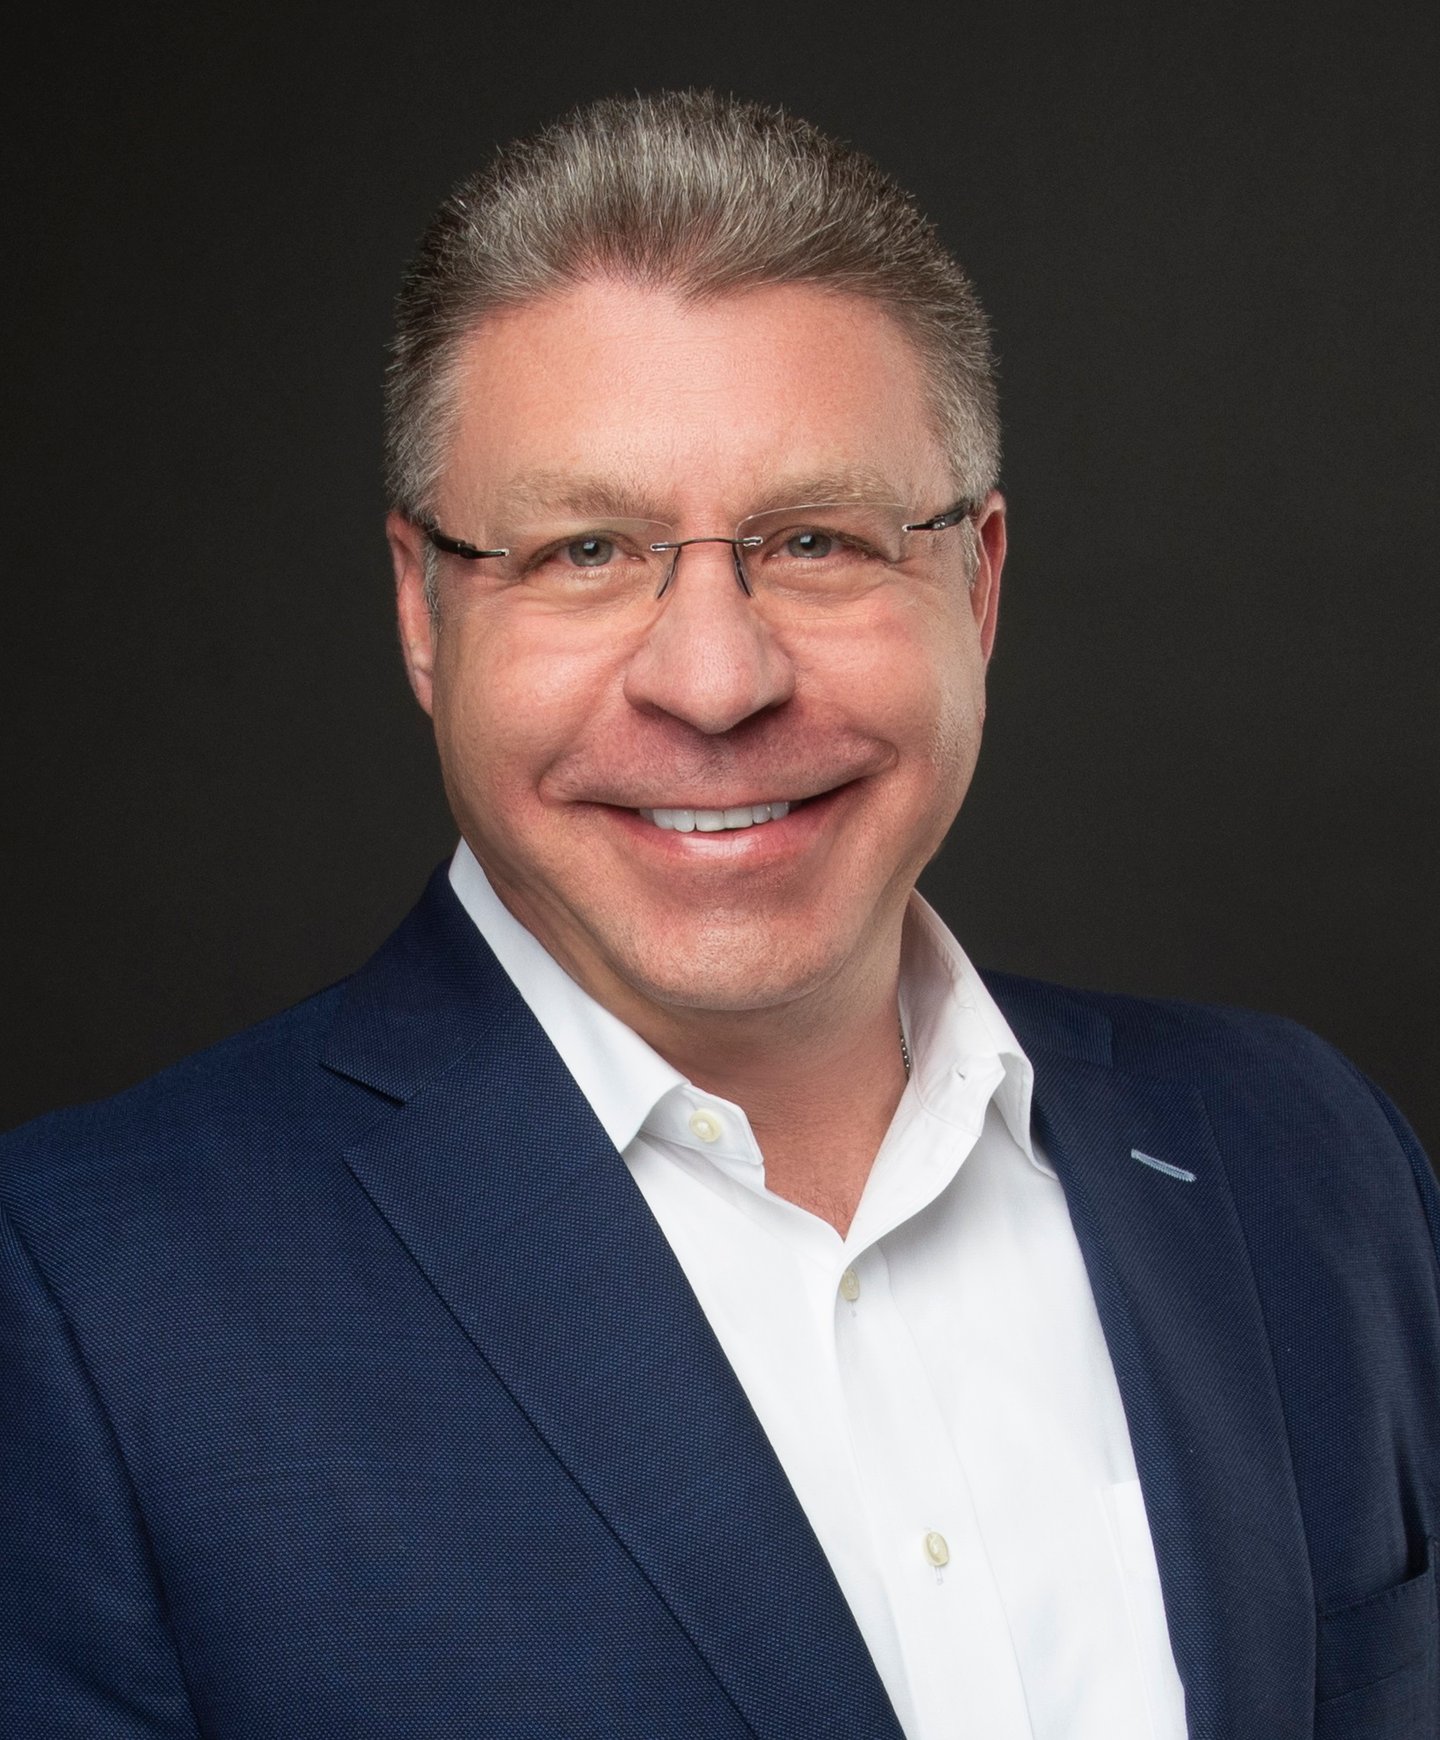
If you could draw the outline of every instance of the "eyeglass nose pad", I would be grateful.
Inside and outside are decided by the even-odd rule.
[[[680,557],[680,546],[675,546],[661,582],[654,596],[657,601],[664,598],[670,587],[677,571]]]
[[[743,595],[748,598],[753,597],[754,593],[745,568],[742,551],[742,544],[736,540],[732,545],[732,556],[736,580]]]

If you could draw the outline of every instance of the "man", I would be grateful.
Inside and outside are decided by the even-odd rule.
[[[685,94],[597,106],[511,153],[442,208],[403,290],[390,398],[391,542],[406,670],[434,730],[462,844],[401,930],[353,980],[124,1096],[18,1131],[4,1156],[4,1733],[53,1736],[787,1736],[1166,1737],[1433,1736],[1440,1721],[1433,1535],[1440,1526],[1440,1206],[1424,1160],[1393,1109],[1323,1044],[1281,1022],[980,978],[913,888],[962,801],[978,750],[1006,539],[988,346],[973,291],[904,195],[866,161],[778,113]]]

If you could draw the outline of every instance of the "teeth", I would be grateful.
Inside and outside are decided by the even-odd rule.
[[[683,832],[713,832],[738,830],[781,818],[788,814],[792,806],[790,802],[780,801],[770,803],[742,806],[721,810],[674,808],[641,809],[639,813],[660,828]]]

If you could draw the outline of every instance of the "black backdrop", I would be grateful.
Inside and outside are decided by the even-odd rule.
[[[625,14],[605,7],[291,4],[228,10],[120,8],[96,26],[58,9],[11,34],[7,50],[7,356],[3,986],[0,1123],[116,1087],[343,974],[388,930],[452,840],[426,738],[395,655],[379,514],[379,385],[393,284],[430,207],[492,147],[589,95],[694,81],[784,103],[866,147],[918,193],[981,285],[1002,350],[1013,539],[987,741],[975,792],[925,886],[977,959],[1072,982],[1270,1007],[1314,1025],[1379,1079],[1439,1146],[1435,900],[1435,23],[1430,5],[998,9],[795,4]]]

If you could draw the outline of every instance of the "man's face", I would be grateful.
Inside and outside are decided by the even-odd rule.
[[[750,1010],[856,993],[892,979],[904,901],[962,802],[978,753],[1004,538],[1002,504],[993,496],[981,514],[979,570],[966,588],[963,528],[911,537],[928,552],[843,609],[786,607],[763,590],[745,596],[724,543],[686,549],[667,595],[630,613],[560,612],[486,563],[440,557],[438,628],[425,607],[421,535],[392,515],[402,637],[413,688],[434,721],[446,789],[462,831],[504,903],[593,995],[644,1031],[660,1012]],[[687,306],[667,291],[597,281],[482,323],[461,354],[459,422],[438,504],[438,523],[450,535],[486,546],[507,536],[516,498],[561,502],[577,485],[677,528],[677,537],[727,536],[757,508],[884,493],[918,520],[948,508],[957,492],[929,422],[920,363],[905,335],[873,304],[805,286],[772,287]],[[682,832],[658,827],[642,810],[719,810],[789,802],[789,815],[740,830]]]

